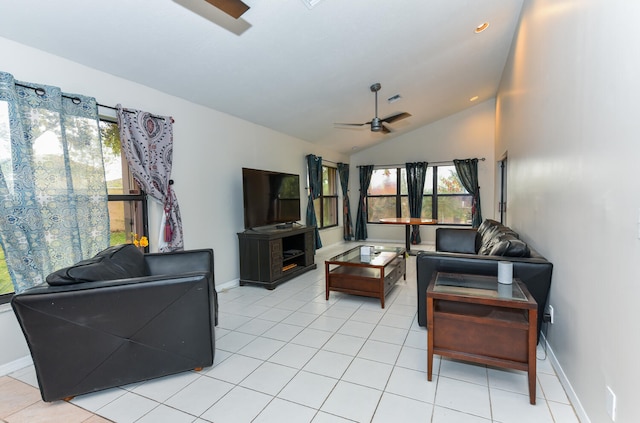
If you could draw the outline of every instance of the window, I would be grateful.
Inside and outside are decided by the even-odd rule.
[[[337,191],[336,168],[326,166],[322,166],[322,192],[319,198],[314,200],[314,207],[316,215],[317,223],[319,229],[330,227],[338,225],[338,198]]]
[[[421,217],[437,219],[439,224],[456,224],[471,225],[471,209],[472,197],[461,184],[454,165],[444,166],[429,166],[426,173]],[[398,167],[374,169],[367,194],[368,223],[377,223],[381,218],[398,217],[410,217],[408,202],[408,192],[406,178],[406,169]]]
[[[125,156],[121,150],[118,127],[116,122],[102,118],[100,123],[105,171],[108,194],[108,201],[111,236],[110,245],[115,245],[132,242],[134,233],[139,237],[147,236],[148,232],[146,195],[140,188],[133,178],[129,170]]]

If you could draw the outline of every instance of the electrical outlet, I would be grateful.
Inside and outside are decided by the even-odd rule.
[[[554,310],[553,306],[549,305],[548,306],[548,311],[550,318],[550,324],[553,324],[554,322]]]
[[[615,422],[616,416],[616,396],[615,394],[609,386],[607,386],[606,389],[607,393],[606,398],[606,410],[608,415],[610,416],[611,420]]]

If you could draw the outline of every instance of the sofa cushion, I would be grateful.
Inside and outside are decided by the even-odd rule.
[[[530,257],[530,251],[528,245],[523,241],[517,238],[510,236],[502,236],[492,247],[488,255],[504,256],[513,257]]]
[[[124,244],[110,247],[98,253],[92,258],[81,261],[71,266],[56,271],[47,276],[46,280],[49,285],[65,285],[84,282],[131,278],[145,276],[145,269],[144,254],[136,247],[132,244]]]

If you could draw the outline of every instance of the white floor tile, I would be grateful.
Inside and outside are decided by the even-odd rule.
[[[313,322],[307,327],[311,328],[333,332],[337,331],[346,321],[345,319],[336,318],[322,315],[320,316]]]
[[[346,335],[354,336],[362,338],[368,338],[376,326],[374,324],[368,323],[360,322],[349,320],[342,325],[338,332],[339,333]]]
[[[549,400],[548,404],[555,422],[558,423],[579,423],[579,421],[572,406],[568,404],[557,403]]]
[[[317,411],[308,407],[280,399],[276,397],[253,421],[253,423],[280,423],[284,422],[291,423],[310,423],[315,415]]]
[[[485,385],[480,385],[455,379],[452,379],[442,376],[442,368],[437,384],[437,392],[435,400],[435,404],[440,406],[457,410],[470,414],[489,419],[491,418],[491,406],[493,403],[489,398],[489,388]]]
[[[347,369],[342,378],[343,380],[380,390],[384,390],[389,379],[393,367],[392,365],[363,359],[359,358],[355,358]]]
[[[386,389],[387,392],[433,404],[436,392],[438,376],[434,376],[432,382],[428,382],[426,373],[395,366],[388,382]]]
[[[524,395],[529,395],[528,380],[528,376],[527,372],[508,369],[488,368],[488,378],[490,387],[515,392]],[[544,395],[539,383],[536,381],[536,397],[544,400]]]
[[[339,381],[320,410],[359,422],[369,422],[372,418],[382,393],[381,391],[343,381]]]
[[[201,376],[194,372],[184,372],[178,374],[156,379],[149,380],[139,385],[131,391],[142,396],[156,401],[162,403]]]
[[[257,359],[266,360],[274,354],[287,343],[286,342],[268,338],[258,337],[238,351],[239,354],[249,356]]]
[[[283,320],[282,323],[304,327],[306,327],[314,321],[318,316],[314,314],[298,311],[296,311]]]
[[[265,362],[250,375],[240,383],[241,386],[274,396],[292,379],[297,372],[297,370],[292,368],[273,363]]]
[[[272,396],[239,386],[236,386],[223,397],[201,415],[202,418],[212,422],[221,423],[249,423],[262,411],[273,398]]]
[[[158,403],[154,401],[131,392],[126,393],[98,410],[98,413],[105,418],[121,423],[125,423],[134,422],[158,406]]]
[[[536,401],[536,405],[530,405],[528,396],[506,391],[491,388],[490,390],[492,411],[494,420],[501,423],[552,423],[553,419],[546,401]]]
[[[360,308],[350,317],[350,320],[374,324],[378,324],[378,323],[384,314],[384,312],[379,311],[375,310],[371,310]]]
[[[231,383],[236,384],[240,382],[263,363],[263,360],[236,354],[231,357],[220,364],[212,368],[205,373],[208,376]]]
[[[337,333],[330,338],[324,345],[322,348],[323,350],[335,352],[347,355],[354,356],[358,353],[366,341],[366,339],[360,337]]]
[[[334,415],[325,412],[319,411],[313,419],[312,423],[353,423],[353,420],[344,419],[344,418]]]
[[[276,322],[255,318],[236,329],[239,332],[257,336],[261,335],[268,330],[274,326],[275,326]]]
[[[427,351],[420,349],[408,347],[404,346],[401,350],[395,365],[397,366],[427,373]],[[439,365],[438,364],[439,357],[434,355],[434,367],[433,374],[438,374]]]
[[[192,423],[196,417],[194,416],[172,408],[162,404],[161,404],[145,415],[140,419],[135,421],[137,423]]]
[[[459,411],[454,410],[442,407],[435,405],[433,415],[431,423],[490,423],[493,421],[491,419],[487,419]]]
[[[256,336],[238,332],[232,331],[220,339],[216,341],[216,349],[219,349],[230,352],[237,352],[256,338]]]
[[[95,412],[96,411],[119,398],[127,393],[124,389],[118,388],[109,389],[87,394],[78,396],[72,399],[70,402],[89,411]]]
[[[386,423],[391,422],[414,423],[420,423],[429,422],[433,411],[433,405],[428,403],[388,393],[384,393],[376,410],[372,423]]]
[[[379,323],[380,325],[403,329],[409,329],[413,321],[413,315],[408,316],[399,314],[393,314],[392,312],[388,312],[382,318]]]
[[[406,337],[404,345],[409,347],[422,349],[427,350],[427,330],[410,330]]]
[[[538,380],[540,384],[545,397],[548,401],[552,401],[560,403],[568,404],[570,403],[562,385],[559,380],[559,378],[555,375],[540,373],[538,376]]]
[[[330,332],[309,328],[305,328],[293,339],[289,342],[297,344],[316,348],[320,348],[332,337],[332,333]]]
[[[488,386],[487,366],[473,363],[454,360],[447,358],[442,358],[441,361],[439,374],[448,378],[460,380],[482,385]]]
[[[326,399],[336,384],[338,380],[329,377],[303,371],[301,371],[292,379],[278,395],[278,397],[286,400],[310,407],[315,409],[319,409]]]
[[[300,369],[315,355],[318,349],[294,344],[286,344],[272,356],[267,360],[270,362],[298,369]]]
[[[281,341],[288,342],[291,340],[301,332],[303,328],[299,326],[288,324],[283,323],[279,323],[274,326],[265,332],[262,336],[266,338],[276,339]]]
[[[182,411],[198,416],[206,410],[229,391],[233,388],[233,385],[226,382],[205,376],[203,376],[198,379],[167,400],[165,404]]]
[[[383,326],[380,324],[374,329],[369,338],[370,339],[394,344],[403,345],[408,333],[408,329],[387,326]]]
[[[341,377],[351,362],[353,358],[347,355],[321,350],[316,353],[316,354],[304,367],[303,369],[310,372],[338,379]]]
[[[372,340],[367,340],[358,354],[358,357],[390,364],[394,364],[396,361],[401,349],[400,345],[386,343]]]

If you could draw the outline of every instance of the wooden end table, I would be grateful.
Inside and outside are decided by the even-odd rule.
[[[527,371],[530,403],[535,405],[536,376],[537,310],[537,304],[521,280],[515,279],[510,285],[498,283],[496,276],[486,276],[436,272],[427,289],[427,320],[428,340],[427,373],[428,380],[432,381],[433,354],[499,367]]]
[[[326,301],[328,300],[330,291],[335,291],[364,296],[379,298],[381,303],[381,307],[385,308],[385,295],[394,287],[396,282],[403,276],[406,281],[406,252],[404,248],[386,247],[367,247],[373,250],[369,256],[361,256],[361,245],[335,256],[325,262]]]

